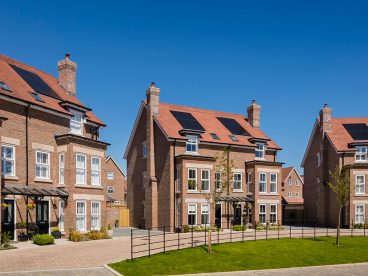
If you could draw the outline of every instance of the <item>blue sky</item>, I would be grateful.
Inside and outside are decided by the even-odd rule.
[[[126,168],[122,156],[140,104],[151,81],[155,81],[161,89],[161,101],[173,103],[246,114],[246,108],[253,98],[262,105],[261,120],[262,129],[284,149],[279,156],[280,161],[299,167],[315,119],[323,103],[328,103],[333,109],[334,116],[367,116],[368,88],[368,5],[366,1],[165,1],[3,1],[1,7],[1,37],[0,52],[57,76],[56,62],[69,52],[72,59],[78,63],[77,80],[77,93],[80,99],[108,124],[100,138],[113,144],[108,151]]]

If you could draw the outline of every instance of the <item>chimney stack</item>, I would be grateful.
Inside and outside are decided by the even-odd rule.
[[[74,62],[70,60],[70,54],[66,53],[68,54],[65,54],[65,58],[57,63],[58,67],[59,77],[59,83],[62,88],[65,89],[68,94],[74,96],[76,95],[76,72],[77,64]]]
[[[320,112],[320,121],[322,133],[329,132],[332,130],[332,109],[327,106],[329,105],[325,104],[324,105],[324,106]]]
[[[148,107],[151,115],[155,115],[159,113],[159,102],[160,88],[157,88],[155,84],[155,82],[151,82],[151,83],[150,87],[146,90],[147,102]]]
[[[260,128],[260,114],[261,106],[257,104],[255,100],[254,101],[253,99],[251,104],[247,109],[248,117],[248,121],[251,126],[255,128]]]

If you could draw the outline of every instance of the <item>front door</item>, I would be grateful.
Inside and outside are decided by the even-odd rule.
[[[47,201],[38,201],[37,205],[36,222],[38,228],[38,232],[41,234],[49,234],[49,202]]]
[[[3,202],[4,204],[2,208],[2,223],[1,227],[2,229],[1,233],[9,232],[11,240],[15,239],[14,235],[15,227],[15,200],[9,200],[5,199]]]
[[[215,223],[217,228],[221,228],[222,227],[221,222],[222,211],[221,208],[221,204],[216,204],[215,217]]]
[[[242,223],[242,211],[241,206],[240,204],[236,204],[234,207],[234,225],[241,225]]]

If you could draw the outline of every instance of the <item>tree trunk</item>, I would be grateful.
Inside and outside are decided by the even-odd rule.
[[[336,245],[340,245],[340,232],[341,222],[341,218],[342,208],[339,208],[338,223],[337,228],[336,241]]]

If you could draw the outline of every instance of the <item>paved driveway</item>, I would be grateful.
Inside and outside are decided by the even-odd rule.
[[[108,240],[88,241],[87,242],[73,243],[72,242],[58,245],[41,247],[23,248],[12,250],[8,250],[0,251],[0,272],[6,272],[24,271],[47,270],[67,269],[76,268],[91,268],[100,267],[105,264],[122,260],[130,257],[130,237],[122,237]]]

